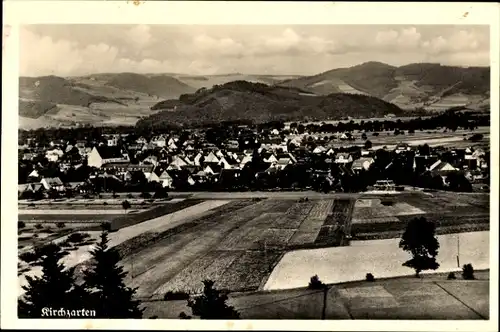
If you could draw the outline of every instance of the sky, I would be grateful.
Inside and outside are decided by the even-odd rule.
[[[428,62],[462,66],[489,66],[489,26],[455,25],[292,25],[231,25],[106,25],[23,25],[20,32],[20,76],[41,76],[45,75],[74,76],[102,73],[129,72],[142,73],[175,73],[195,75],[205,75],[230,73],[284,75],[312,75],[336,68],[348,67],[370,61],[377,61],[397,66],[418,62]]]

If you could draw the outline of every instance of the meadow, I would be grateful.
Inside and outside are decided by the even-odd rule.
[[[96,222],[113,217],[117,231],[110,233],[110,245],[116,248],[122,257],[122,263],[129,274],[126,281],[129,286],[138,287],[138,297],[147,300],[162,299],[168,291],[195,293],[200,291],[203,279],[213,279],[218,287],[232,291],[255,291],[267,287],[276,272],[275,266],[283,266],[285,258],[308,249],[312,256],[300,258],[306,267],[297,269],[298,260],[289,266],[310,275],[297,280],[301,283],[306,282],[311,275],[331,267],[325,262],[330,261],[342,271],[351,271],[345,258],[356,259],[352,254],[340,259],[335,250],[359,250],[364,240],[383,239],[398,241],[408,221],[415,217],[424,216],[436,222],[438,234],[489,230],[489,195],[445,193],[431,193],[406,193],[392,196],[390,205],[381,204],[386,199],[382,196],[356,195],[318,196],[314,199],[305,200],[271,194],[269,198],[197,199],[191,198],[153,206],[143,211],[131,213],[103,214],[99,218],[92,214],[83,214],[73,220],[76,225],[82,222],[83,216],[94,218],[94,229],[87,226],[92,223],[88,219],[86,231],[92,239],[99,235]],[[73,250],[65,260],[72,266],[76,266],[79,277],[89,262],[91,243],[86,242],[77,250]],[[382,244],[380,252],[385,252],[385,258],[393,264],[400,265],[402,251],[396,246],[384,251]],[[60,231],[60,236],[68,236],[72,232],[81,230],[68,228]],[[384,242],[376,242],[365,248],[373,251]],[[65,220],[73,216],[70,209],[66,214],[58,215]],[[285,272],[280,272],[280,278],[290,278],[288,267]],[[43,220],[51,215],[41,213],[34,216]],[[359,269],[354,272],[363,275],[369,271]],[[50,235],[44,241],[54,241],[55,235]],[[314,250],[327,250],[320,255]],[[394,260],[390,259],[391,255],[400,255]]]

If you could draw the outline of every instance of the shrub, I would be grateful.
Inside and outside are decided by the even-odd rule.
[[[37,261],[39,257],[38,256],[35,252],[31,251],[26,251],[28,252],[21,253],[19,256],[19,258],[23,261],[27,263],[31,263]]]
[[[163,188],[161,189],[156,190],[153,196],[155,198],[168,198],[168,194],[166,190],[166,189]]]
[[[142,192],[140,195],[141,198],[145,198],[146,199],[151,198],[151,194],[148,192]]]
[[[26,227],[26,226],[25,222],[21,221],[18,221],[18,229],[22,229]]]
[[[164,295],[164,299],[165,301],[182,300],[186,300],[190,298],[190,295],[187,293],[182,291],[178,291],[172,292],[174,291],[169,291]]]
[[[39,230],[43,228],[42,224],[38,223],[36,223],[34,227],[35,227],[35,229]]]
[[[86,233],[82,233],[77,232],[70,234],[67,239],[67,242],[72,243],[79,243],[89,237],[90,236]]]
[[[185,312],[181,312],[179,315],[179,319],[191,319],[192,317],[187,315]]]
[[[375,279],[372,273],[367,273],[366,276],[366,281],[370,281],[371,282],[375,280]]]
[[[133,196],[130,192],[127,196],[127,198],[132,199],[133,197]]]
[[[65,223],[63,222],[59,222],[55,225],[59,228],[64,228],[65,227]]]
[[[482,140],[483,139],[483,135],[481,134],[476,134],[472,135],[469,139],[470,141],[477,142]]]
[[[131,204],[126,200],[125,199],[122,203],[122,206],[124,210],[126,210],[130,208],[131,206]]]
[[[317,275],[315,275],[311,277],[310,280],[308,287],[308,289],[321,289],[325,288],[326,285],[321,281]]]
[[[455,272],[450,272],[447,277],[448,280],[452,280],[456,279],[456,277],[454,273]]]
[[[107,202],[103,202],[103,205],[107,206],[109,204]]]
[[[111,231],[111,223],[109,222],[104,222],[100,224],[102,225],[101,226],[102,230],[107,231],[107,232]]]
[[[227,304],[228,297],[226,293],[214,288],[214,282],[211,280],[203,280],[204,287],[203,292],[201,295],[188,299],[187,307],[190,307],[194,316],[198,316],[202,319],[239,319],[240,315],[238,311],[236,311],[234,307]]]
[[[470,264],[465,264],[462,269],[462,273],[463,279],[468,280],[473,280],[475,279],[473,266],[469,263]]]

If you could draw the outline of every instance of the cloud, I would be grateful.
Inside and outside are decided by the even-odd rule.
[[[142,73],[157,72],[174,72],[190,74],[207,74],[232,72],[282,74],[314,74],[335,68],[355,65],[367,61],[380,61],[395,65],[401,65],[415,62],[430,61],[456,65],[489,65],[489,34],[487,28],[472,26],[271,26],[236,26],[232,27],[208,26],[138,25],[134,26],[108,25],[103,27],[66,25],[68,26],[25,26],[21,31],[21,43],[20,66],[21,75],[35,76],[52,74],[61,76],[82,75],[99,72],[118,72],[125,71]]]
[[[127,37],[126,41],[136,48],[141,49],[149,44],[154,40],[151,34],[149,25],[138,25],[129,29],[125,35]]]
[[[421,41],[421,35],[414,26],[409,28],[405,28],[398,30],[387,30],[378,32],[375,37],[373,45],[376,48],[381,49],[385,48],[389,49],[393,49],[397,48],[401,50],[405,50],[414,49],[418,47]]]
[[[168,61],[160,61],[153,59],[146,58],[139,61],[124,57],[119,57],[120,52],[118,48],[104,43],[86,45],[83,49],[78,43],[65,40],[54,40],[47,36],[40,36],[25,29],[21,29],[20,62],[20,75],[32,76],[55,75],[65,76],[78,75],[86,75],[98,72],[126,72],[130,71],[143,73],[169,70],[173,69]]]
[[[213,55],[232,56],[236,56],[241,55],[244,51],[244,47],[242,43],[237,42],[230,38],[214,38],[206,34],[202,34],[194,37],[190,49],[196,53],[209,56]]]
[[[479,36],[475,33],[470,31],[461,30],[446,38],[439,36],[423,43],[423,47],[431,54],[451,53],[458,53],[462,52],[466,53],[474,51],[483,51],[489,49],[489,44],[488,40]]]

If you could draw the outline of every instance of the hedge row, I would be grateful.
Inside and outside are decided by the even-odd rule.
[[[111,223],[111,230],[115,231],[116,230],[136,224],[168,214],[173,213],[200,203],[204,200],[190,199],[172,203],[164,204],[145,211],[140,213],[123,215],[113,219]]]

